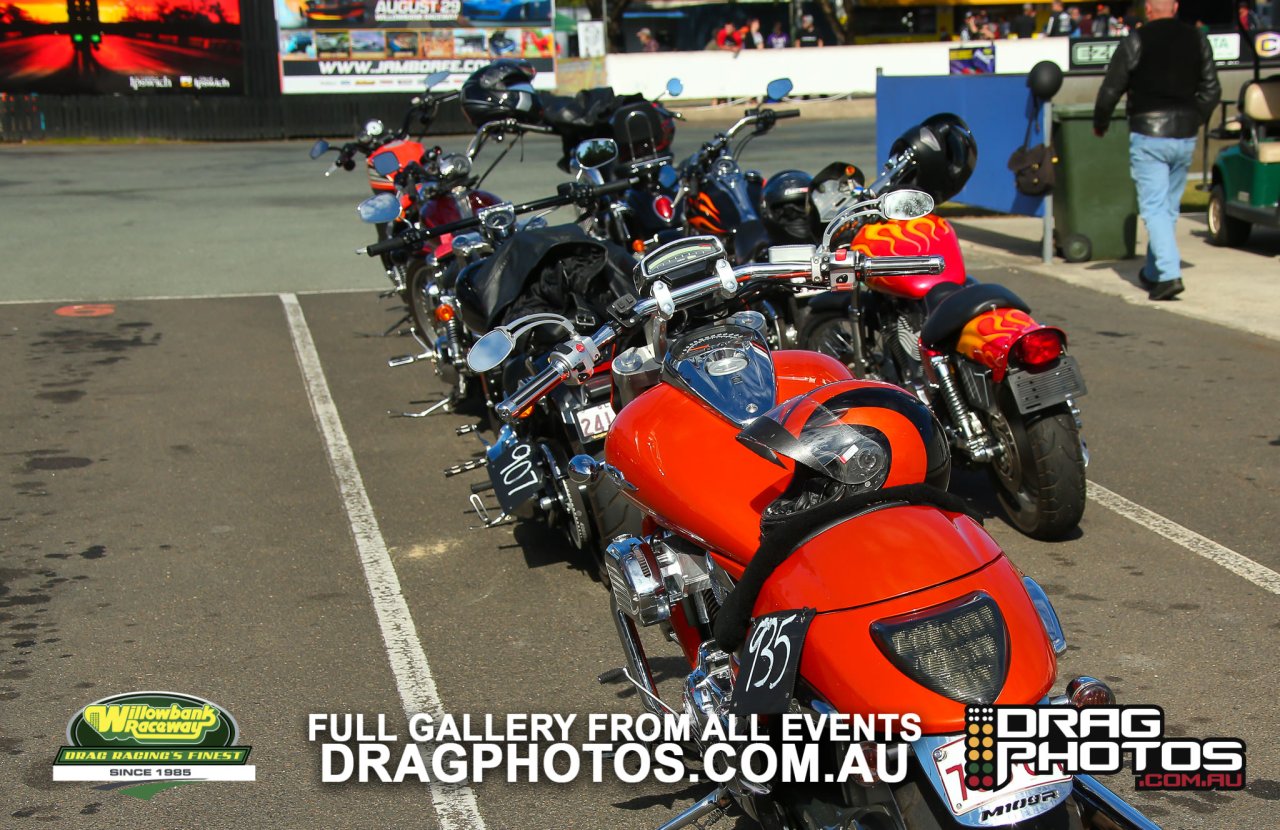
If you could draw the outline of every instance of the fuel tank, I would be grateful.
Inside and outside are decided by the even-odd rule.
[[[424,200],[420,215],[423,224],[427,229],[473,217],[477,210],[500,203],[500,199],[495,195],[486,191],[472,190],[471,191],[446,193],[430,197]]]
[[[630,495],[655,521],[745,565],[758,546],[760,516],[764,508],[780,494],[792,476],[792,462],[784,458],[785,468],[770,463],[737,442],[736,437],[741,428],[687,390],[665,383],[651,388],[621,409],[610,429],[606,444],[606,457],[637,489]],[[813,352],[781,350],[772,353],[777,403],[805,393],[816,387],[853,377],[837,359]]]
[[[943,218],[931,214],[916,219],[906,220],[892,220],[863,227],[853,241],[851,248],[873,257],[936,255],[944,256],[945,270],[940,275],[919,275],[907,277],[873,277],[865,279],[865,284],[874,290],[908,299],[919,300],[933,287],[941,283],[964,284],[966,276],[964,263],[957,236],[952,225]]]

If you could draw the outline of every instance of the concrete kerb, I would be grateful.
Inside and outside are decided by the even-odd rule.
[[[1042,226],[1041,219],[1025,217],[954,218],[964,252],[1119,298],[1128,303],[1146,306],[1280,341],[1280,243],[1280,231],[1256,228],[1248,246],[1241,249],[1218,248],[1208,244],[1206,222],[1202,214],[1185,214],[1178,221],[1179,248],[1183,258],[1183,279],[1187,290],[1174,301],[1155,302],[1148,299],[1146,291],[1138,285],[1137,275],[1143,261],[1141,256],[1126,260],[1068,263],[1058,259],[1047,265],[1040,260]],[[1145,234],[1140,226],[1137,250],[1145,253]]]

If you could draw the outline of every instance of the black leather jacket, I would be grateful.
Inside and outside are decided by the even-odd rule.
[[[1167,90],[1162,90],[1164,102],[1158,105],[1144,104],[1147,90],[1135,88],[1134,76],[1143,56],[1143,38],[1140,30],[1122,40],[1111,59],[1105,78],[1097,96],[1094,114],[1094,126],[1097,131],[1106,132],[1119,99],[1127,92],[1129,96],[1126,107],[1130,131],[1153,137],[1185,138],[1194,137],[1212,114],[1220,99],[1221,92],[1210,44],[1202,33],[1197,32],[1199,55],[1186,55],[1183,67],[1195,69],[1195,89],[1181,100],[1168,100]]]

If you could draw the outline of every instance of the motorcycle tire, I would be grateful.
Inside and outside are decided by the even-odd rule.
[[[988,467],[1000,502],[1013,525],[1030,537],[1048,541],[1061,539],[1076,528],[1084,512],[1086,494],[1084,458],[1075,417],[1064,404],[1022,416],[1007,389],[1002,389],[997,410],[987,414],[988,425],[1003,449],[1002,455]]]
[[[1230,216],[1226,213],[1226,200],[1222,184],[1215,184],[1211,190],[1207,210],[1207,225],[1211,244],[1221,247],[1238,247],[1244,245],[1249,238],[1252,226],[1249,222]]]
[[[854,366],[855,360],[855,352],[853,348],[853,340],[857,335],[853,322],[847,313],[828,312],[809,316],[799,334],[799,348],[824,354],[835,358],[858,374],[858,367]]]
[[[430,307],[425,293],[431,270],[425,262],[416,258],[408,265],[409,271],[406,283],[407,302],[415,329],[422,337],[430,342],[434,325],[433,311]]]

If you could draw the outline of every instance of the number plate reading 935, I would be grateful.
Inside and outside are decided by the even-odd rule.
[[[816,611],[810,608],[772,613],[756,618],[750,630],[730,708],[736,715],[785,713],[789,710],[805,638]]]

